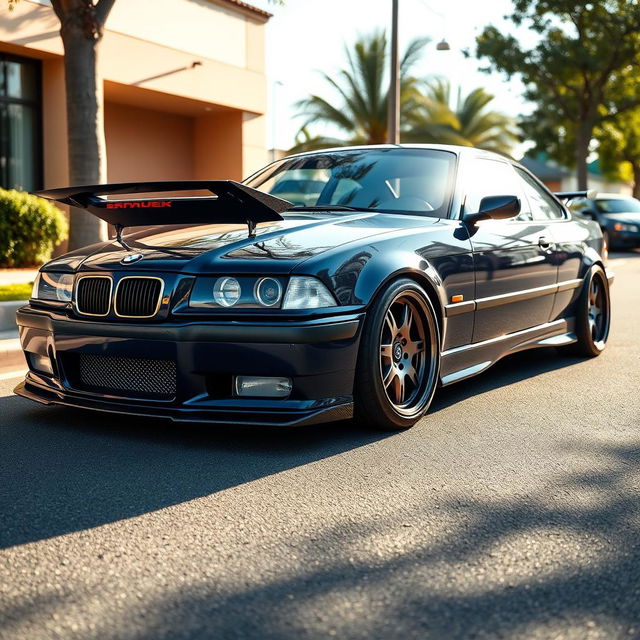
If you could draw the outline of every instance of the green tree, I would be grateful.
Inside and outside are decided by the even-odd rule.
[[[622,113],[614,122],[607,122],[596,131],[596,137],[598,144],[599,165],[606,176],[615,179],[626,181],[633,181],[633,196],[640,199],[640,108]]]
[[[640,5],[637,0],[601,0],[590,2],[571,0],[514,0],[514,11],[508,18],[518,27],[528,25],[539,36],[538,43],[528,49],[517,36],[505,33],[493,26],[486,27],[477,40],[477,55],[490,61],[488,70],[498,70],[510,77],[516,75],[522,78],[526,88],[525,97],[536,105],[536,112],[522,123],[523,129],[536,142],[538,149],[546,151],[562,163],[567,161],[568,149],[572,150],[571,165],[576,166],[579,188],[587,188],[587,160],[595,128],[615,120],[621,113],[640,105],[640,92],[623,91],[623,87],[630,87],[630,77],[638,73],[634,67],[640,60]]]
[[[387,38],[385,32],[376,32],[371,35],[360,37],[352,48],[345,47],[347,66],[336,74],[323,73],[323,78],[339,99],[314,95],[300,101],[296,105],[305,118],[297,143],[290,151],[295,152],[333,146],[356,144],[379,144],[387,141],[387,100],[389,84],[387,70]],[[412,40],[403,54],[400,64],[401,122],[406,120],[408,115],[416,105],[418,80],[411,73],[429,39],[421,38]],[[328,124],[344,133],[346,138],[334,138],[310,134],[308,130],[315,123]]]
[[[476,88],[463,97],[458,90],[456,100],[452,100],[450,83],[442,79],[436,79],[426,85],[424,93],[416,100],[416,104],[407,119],[407,125],[402,134],[403,141],[462,145],[475,147],[508,155],[519,140],[518,131],[514,119],[490,108],[495,97],[481,88]]]

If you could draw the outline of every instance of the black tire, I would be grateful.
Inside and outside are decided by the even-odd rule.
[[[403,278],[392,282],[377,298],[367,314],[359,351],[354,388],[355,414],[356,422],[363,426],[387,430],[396,430],[410,428],[425,414],[430,404],[437,385],[440,363],[440,332],[432,303],[423,288],[412,280]]]
[[[576,306],[576,325],[575,330],[577,337],[577,342],[568,347],[574,354],[586,357],[594,357],[600,355],[605,348],[610,329],[611,309],[608,280],[604,271],[599,265],[593,265],[585,278],[582,292]]]

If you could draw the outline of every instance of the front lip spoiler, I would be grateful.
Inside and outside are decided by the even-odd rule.
[[[264,416],[264,410],[253,412],[249,410],[235,411],[228,411],[223,414],[209,411],[176,407],[161,410],[143,405],[133,405],[125,402],[119,403],[107,402],[91,398],[82,398],[65,394],[37,384],[27,375],[26,379],[17,385],[13,391],[17,395],[47,405],[58,405],[132,416],[164,419],[176,422],[277,427],[289,427],[308,426],[320,423],[349,419],[353,417],[353,402],[346,400],[338,404],[307,411],[273,412],[274,420],[270,421],[260,420],[259,416]]]

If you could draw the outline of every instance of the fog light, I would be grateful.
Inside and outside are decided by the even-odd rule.
[[[29,359],[31,368],[42,373],[45,373],[49,375],[53,375],[53,370],[52,365],[50,359],[47,355],[41,355],[33,353],[29,353]]]
[[[284,398],[290,395],[292,388],[292,382],[290,378],[282,377],[266,377],[244,376],[236,376],[234,381],[235,395],[242,397]]]

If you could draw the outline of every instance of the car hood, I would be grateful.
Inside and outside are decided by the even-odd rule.
[[[84,248],[51,261],[46,268],[51,270],[166,271],[198,274],[228,272],[243,273],[260,272],[287,273],[303,261],[341,245],[365,241],[370,237],[393,232],[403,228],[424,227],[439,222],[435,218],[383,213],[363,213],[325,212],[316,214],[286,215],[282,221],[263,223],[258,226],[255,237],[249,238],[246,226],[225,224],[157,227],[126,236],[127,250],[115,241]],[[124,259],[133,254],[141,254],[135,262],[125,263]]]

